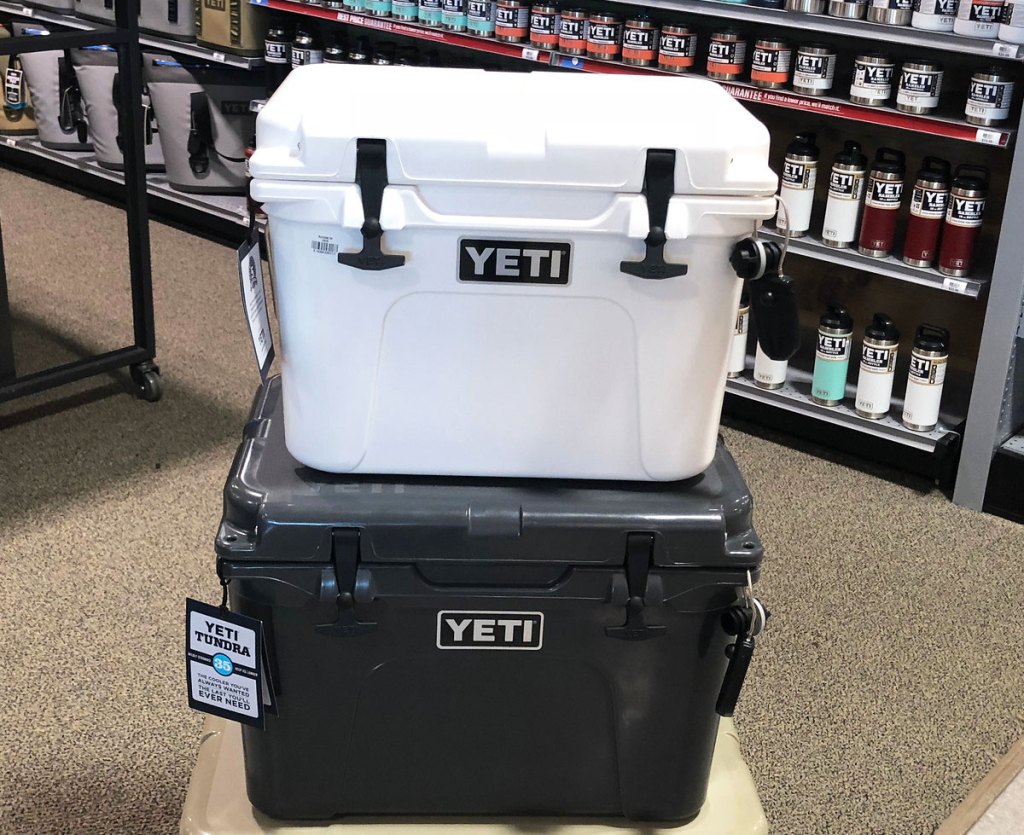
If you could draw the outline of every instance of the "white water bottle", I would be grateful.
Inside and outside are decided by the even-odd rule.
[[[771,390],[780,388],[785,384],[788,367],[788,360],[773,360],[766,355],[758,342],[755,354],[755,360],[753,374],[755,385],[760,388]]]
[[[809,131],[797,135],[787,148],[780,185],[780,198],[783,204],[776,219],[776,226],[780,232],[788,231],[791,236],[798,237],[805,235],[810,227],[811,215],[813,207],[818,161],[820,152],[815,143],[817,135]]]
[[[867,160],[858,142],[847,140],[842,151],[836,156],[830,175],[828,196],[822,232],[823,244],[835,248],[847,248],[856,241],[865,183]]]
[[[896,361],[898,352],[899,334],[892,319],[883,313],[875,313],[872,321],[865,330],[855,400],[856,412],[863,417],[876,420],[887,416],[890,407]]]
[[[745,292],[741,299],[734,324],[733,335],[730,345],[730,352],[727,369],[727,378],[739,378],[743,373],[746,366],[746,353],[750,314],[750,303]]]
[[[949,333],[946,329],[922,323],[917,330],[913,345],[902,418],[903,425],[912,430],[926,432],[934,429],[937,424],[949,352]]]

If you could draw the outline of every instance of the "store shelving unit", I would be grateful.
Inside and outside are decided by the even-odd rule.
[[[953,117],[908,115],[890,107],[863,107],[835,97],[811,97],[785,90],[764,90],[739,81],[718,83],[736,99],[748,104],[808,113],[808,117],[845,120],[857,125],[945,139],[991,149],[979,152],[1006,156],[1011,172],[997,257],[991,273],[962,278],[943,277],[937,270],[909,268],[896,258],[872,259],[853,251],[828,248],[814,235],[790,241],[791,256],[970,299],[986,306],[985,324],[967,420],[926,433],[910,432],[892,418],[877,422],[861,419],[851,408],[819,408],[807,398],[809,382],[797,368],[786,388],[771,393],[757,388],[747,379],[729,381],[727,403],[742,416],[771,414],[778,426],[805,425],[807,435],[828,445],[831,431],[846,437],[835,445],[857,450],[863,445],[887,446],[918,457],[921,469],[951,483],[957,448],[963,440],[963,462],[956,476],[955,501],[975,508],[982,507],[992,456],[1024,421],[1024,361],[1016,362],[1022,340],[1016,335],[1024,293],[1024,242],[1011,221],[1024,215],[1024,157],[1016,140],[1017,125],[980,128]],[[791,30],[794,40],[809,32],[872,48],[906,47],[931,53],[986,58],[999,62],[1024,62],[1024,46],[819,15],[804,15],[710,0],[657,0],[643,4],[616,0],[616,4],[736,23],[761,24],[772,29]],[[532,66],[595,73],[665,75],[684,83],[698,74],[675,74],[584,57],[401,21],[283,0],[249,0],[255,5],[374,32],[519,61]],[[151,196],[236,226],[248,222],[243,198],[217,198],[177,193],[161,178],[150,175],[148,186]],[[47,151],[31,141],[15,140],[16,151],[101,178],[116,181],[118,174],[98,167],[88,156]],[[141,36],[145,46],[240,67],[251,67],[263,63],[165,39]],[[74,28],[93,28],[89,22],[0,0],[0,10]],[[768,238],[782,237],[768,226],[762,232]]]
[[[147,191],[150,196],[200,213],[207,216],[247,227],[249,220],[245,196],[190,194],[176,190],[169,185],[164,174],[150,172],[146,177]],[[0,137],[0,146],[105,180],[119,184],[124,182],[124,176],[122,172],[100,166],[92,152],[59,151],[43,147],[35,136],[19,137],[6,137]]]
[[[729,380],[727,401],[746,417],[754,407],[774,413],[776,425],[785,426],[798,419],[810,428],[846,433],[846,447],[857,450],[863,443],[889,445],[918,456],[921,470],[951,483],[962,432],[969,443],[964,453],[981,461],[957,478],[956,501],[980,509],[984,498],[988,463],[1014,418],[1007,418],[1001,397],[997,408],[986,386],[999,385],[1001,395],[1009,368],[1000,368],[999,355],[1011,341],[1008,322],[1022,306],[1014,294],[1024,286],[1024,242],[1012,228],[1012,218],[1024,216],[1024,182],[1011,184],[1004,210],[1000,249],[992,274],[950,279],[936,270],[911,268],[896,258],[871,259],[854,251],[828,248],[814,235],[790,241],[791,256],[834,265],[987,303],[985,332],[976,371],[967,426],[940,426],[934,433],[913,433],[891,418],[876,422],[860,418],[851,408],[819,408],[808,399],[809,383],[796,368],[789,385],[775,392],[760,390],[749,379]],[[659,0],[644,4],[619,1],[618,6],[635,6],[734,22],[745,22],[848,39],[871,46],[898,45],[939,53],[984,57],[999,61],[1024,62],[1024,46],[819,15],[803,15],[712,0]],[[800,111],[816,116],[1001,149],[1011,156],[1014,178],[1020,180],[1024,164],[1016,138],[1016,126],[980,128],[961,119],[905,114],[893,108],[863,107],[834,97],[810,97],[784,90],[764,90],[742,82],[719,82],[735,99],[751,104]],[[393,35],[521,60],[542,66],[587,72],[671,75],[683,83],[692,75],[678,75],[517,44],[346,11],[340,11],[283,0],[250,0],[260,6]],[[1003,415],[1000,431],[994,427],[993,411]],[[971,425],[972,418],[991,426],[990,432]],[[779,239],[778,232],[766,227],[764,236]],[[828,443],[826,431],[808,433]]]
[[[260,66],[264,63],[262,56],[253,58],[237,56],[190,43],[139,33],[139,43],[144,47],[158,49],[176,54],[187,55],[213,62],[244,69]],[[45,23],[56,24],[66,28],[89,31],[102,28],[103,24],[97,23],[73,16],[36,8],[22,4],[0,0],[0,12],[23,18],[29,18]]]

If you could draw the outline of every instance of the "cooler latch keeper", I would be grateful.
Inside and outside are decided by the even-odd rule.
[[[667,263],[664,258],[664,247],[667,241],[666,227],[669,202],[675,191],[675,169],[676,151],[665,149],[649,149],[647,153],[644,182],[642,192],[647,201],[649,232],[645,239],[646,251],[643,261],[621,261],[620,272],[642,278],[657,280],[685,275],[688,270],[688,265]]]
[[[381,247],[382,229],[380,219],[384,191],[388,184],[386,142],[379,139],[358,139],[357,149],[355,183],[359,186],[364,218],[361,228],[363,239],[363,249],[356,253],[349,252],[339,253],[337,257],[340,264],[363,270],[379,271],[405,265],[406,256],[383,253]]]
[[[316,625],[316,631],[321,634],[341,636],[356,636],[376,631],[377,623],[359,621],[356,614],[356,588],[359,581],[360,549],[360,529],[344,528],[332,530],[332,561],[334,568],[337,593],[337,617],[336,622]]]
[[[627,536],[625,568],[628,597],[626,605],[626,622],[621,626],[606,627],[606,635],[613,638],[632,641],[644,640],[661,636],[667,631],[664,625],[646,625],[644,612],[650,569],[653,562],[655,536],[648,533],[634,533]]]

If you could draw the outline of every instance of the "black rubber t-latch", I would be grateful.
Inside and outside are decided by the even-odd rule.
[[[650,567],[653,561],[654,541],[654,534],[628,534],[625,567],[628,595],[626,614],[626,622],[622,626],[606,627],[606,636],[619,639],[635,641],[658,637],[666,632],[666,627],[661,625],[646,625],[644,611]]]
[[[355,594],[359,568],[360,530],[352,528],[332,530],[332,561],[334,565],[337,588],[337,619],[334,623],[316,625],[317,633],[343,636],[356,636],[376,631],[377,623],[358,621],[355,609]]]
[[[657,280],[685,275],[689,267],[684,264],[669,264],[664,259],[664,247],[667,241],[666,226],[669,202],[675,191],[675,166],[676,150],[648,149],[647,154],[644,182],[642,192],[646,198],[649,218],[649,232],[645,239],[646,251],[643,261],[621,261],[620,272],[643,278]]]
[[[338,262],[356,269],[378,271],[405,265],[406,256],[382,253],[381,247],[382,229],[380,219],[384,191],[388,184],[386,142],[378,139],[359,139],[357,143],[357,153],[355,183],[359,185],[364,218],[361,228],[363,239],[363,249],[356,253],[349,252],[337,254]]]

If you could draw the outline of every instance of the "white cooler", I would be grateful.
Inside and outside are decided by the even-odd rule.
[[[714,456],[732,328],[742,283],[728,263],[733,244],[774,214],[777,179],[768,166],[769,135],[765,127],[718,86],[704,80],[576,73],[499,73],[476,70],[321,64],[294,70],[258,116],[252,193],[268,214],[276,304],[280,320],[284,411],[288,449],[302,464],[332,472],[676,481],[704,471]]]

